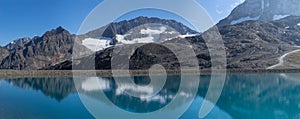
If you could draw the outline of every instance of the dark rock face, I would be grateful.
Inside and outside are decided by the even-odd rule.
[[[7,45],[5,46],[8,50],[12,50],[16,48],[17,47],[21,47],[28,43],[31,39],[29,38],[20,38],[18,39],[17,39],[13,41]]]
[[[0,47],[0,61],[1,63],[3,59],[9,55],[9,53],[8,49],[7,49],[4,47]]]
[[[295,16],[300,16],[300,1],[298,0],[246,0],[245,2],[234,9],[228,17],[222,20],[218,23],[218,26],[224,26],[232,24],[235,21],[240,20],[243,18],[249,18],[255,20],[269,21],[272,20],[278,16],[286,16],[290,15]]]
[[[130,59],[129,65],[129,69],[147,69],[151,68],[152,65],[156,64],[160,64],[164,67],[170,69],[176,69],[180,68],[180,64],[179,64],[178,60],[173,52],[167,48],[161,45],[157,44],[147,44],[140,47],[134,52],[132,57]]]
[[[175,55],[165,47],[162,46],[157,44],[146,44],[134,50],[135,44],[131,45],[124,45],[120,47],[122,47],[127,50],[124,52],[133,52],[133,53],[129,60],[129,67],[126,67],[126,64],[118,63],[116,63],[118,69],[128,69],[128,68],[132,70],[149,69],[152,65],[156,64],[160,64],[166,68],[167,69],[175,69],[180,67],[179,63],[177,60]],[[120,46],[116,46],[116,47],[112,47],[105,50],[99,51],[93,56],[86,57],[79,60],[80,63],[74,67],[75,69],[86,70],[98,69],[101,70],[107,70],[112,69],[112,55],[114,51],[114,48],[118,47]],[[72,64],[71,60],[45,69],[58,70],[59,70],[66,67],[60,67],[63,66],[68,66]],[[128,57],[123,55],[118,55],[116,60],[124,60],[123,57]],[[95,62],[96,63],[91,63],[91,62]]]
[[[72,70],[72,61],[71,60],[68,60],[64,61],[58,64],[53,65],[48,67],[44,67],[39,70],[50,70],[48,69],[57,70]]]

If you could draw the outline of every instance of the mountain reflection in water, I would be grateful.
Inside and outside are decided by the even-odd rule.
[[[300,74],[296,73],[231,73],[233,74],[228,74],[222,94],[216,106],[208,116],[208,118],[243,118],[247,119],[256,118],[300,118]],[[178,94],[182,101],[191,95],[189,91],[185,90],[187,92],[178,92],[178,88],[180,84],[180,76],[170,76],[171,80],[167,80],[162,90],[157,93],[150,101],[148,98],[139,98],[131,96],[123,92],[128,90],[137,91],[141,94],[151,94],[156,87],[152,87],[138,88],[128,84],[116,85],[113,77],[89,77],[81,80],[80,85],[76,85],[79,93],[83,94],[92,99],[99,101],[103,98],[97,98],[97,91],[103,91],[106,96],[112,103],[125,110],[137,113],[142,113],[154,111],[165,106]],[[60,77],[58,78],[21,78],[1,79],[2,81],[7,82],[12,86],[27,89],[31,89],[41,91],[44,95],[57,100],[58,102],[63,100],[71,94],[77,92],[72,78],[68,77]],[[181,118],[197,118],[199,110],[209,86],[210,79],[210,75],[201,75],[197,96],[188,110]],[[149,78],[144,76],[134,76],[134,82],[139,85],[147,85],[149,82]]]
[[[30,89],[30,88],[34,90],[43,92],[44,95],[48,96],[57,100],[57,101],[61,101],[62,100],[70,94],[72,93],[76,93],[75,84],[74,86],[73,79],[69,77],[58,77],[60,78],[54,77],[48,77],[46,78],[13,78],[3,79],[13,86],[25,89]]]

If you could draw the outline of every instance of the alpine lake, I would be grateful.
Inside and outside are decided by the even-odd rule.
[[[164,111],[171,113],[186,103],[191,103],[179,118],[186,119],[198,119],[199,110],[204,101],[211,102],[205,99],[211,80],[211,75],[207,74],[200,74],[197,79],[192,80],[198,80],[199,84],[195,84],[197,89],[193,97],[191,90],[187,90],[180,92],[179,87],[184,79],[179,75],[172,75],[168,76],[162,88],[155,93],[157,87],[146,86],[152,82],[150,76],[132,76],[131,78],[134,83],[140,86],[127,85],[126,82],[116,82],[113,77],[108,76],[104,77],[99,76],[93,77],[84,77],[79,80],[72,77],[74,76],[24,77],[20,77],[0,78],[0,119],[92,119],[97,117],[106,118],[110,118],[109,115],[119,118],[126,118],[126,116],[114,112],[108,113],[104,111],[112,108],[133,114],[145,114],[157,111],[163,108],[172,102],[173,98],[180,98],[180,100],[168,110]],[[210,119],[300,119],[300,73],[227,73],[225,82],[218,100],[210,112],[205,118]],[[129,95],[126,91],[138,92],[140,94],[148,94],[156,93],[154,98],[140,98]],[[95,109],[99,110],[97,114],[90,108],[86,108],[87,105],[95,105]],[[117,79],[129,79],[124,76]],[[192,97],[191,101],[185,101]],[[103,94],[106,98],[101,97]],[[211,93],[215,93],[213,89]]]

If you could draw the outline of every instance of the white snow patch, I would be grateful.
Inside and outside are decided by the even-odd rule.
[[[163,33],[168,29],[165,27],[160,27],[160,29],[159,30],[155,30],[148,28],[147,29],[143,29],[141,30],[141,34],[149,34],[150,35],[155,34],[159,34]]]
[[[92,38],[87,38],[83,40],[82,43],[84,46],[85,46],[89,49],[93,51],[97,51],[105,49],[112,46],[112,45],[109,44],[112,42],[112,39],[108,38],[102,38],[98,39]]]
[[[116,39],[119,43],[120,41],[121,40],[125,40],[123,39],[127,36],[125,35],[116,34]]]
[[[274,15],[273,18],[273,20],[277,20],[290,16],[288,15]]]
[[[184,35],[179,35],[180,39],[181,38],[191,37],[199,35],[201,34],[188,34],[188,33]]]
[[[158,29],[153,29],[149,28],[145,29],[141,29],[140,33],[145,35],[148,37],[137,38],[129,40],[126,40],[125,37],[130,34],[121,35],[117,34],[116,37],[117,42],[118,40],[118,45],[124,44],[128,44],[143,43],[151,43],[156,42],[157,39],[155,39],[157,36],[163,33],[175,34],[176,32],[173,31],[169,32],[165,31],[168,29],[165,27],[161,27]],[[166,40],[168,40],[167,38]]]
[[[151,43],[155,42],[154,39],[154,37],[150,36],[148,37],[146,37],[133,39],[134,42],[139,43]]]
[[[241,18],[237,20],[232,21],[231,24],[232,25],[240,23],[246,21],[253,20],[257,20],[261,17],[259,16],[253,18],[248,16],[248,17]]]
[[[127,36],[125,35],[116,35],[116,39],[117,39],[119,45],[122,44],[129,44],[144,43],[150,43],[154,42],[154,37],[150,36],[141,38],[131,39],[133,40],[129,40],[123,39]]]
[[[296,25],[300,26],[300,23],[299,23]]]

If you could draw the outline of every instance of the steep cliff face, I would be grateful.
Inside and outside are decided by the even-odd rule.
[[[231,25],[243,22],[243,21],[252,20],[261,20],[263,21],[276,20],[289,16],[300,16],[300,1],[298,0],[246,0],[245,2],[238,6],[233,10],[229,16],[222,20],[218,23],[218,26],[222,26]]]

